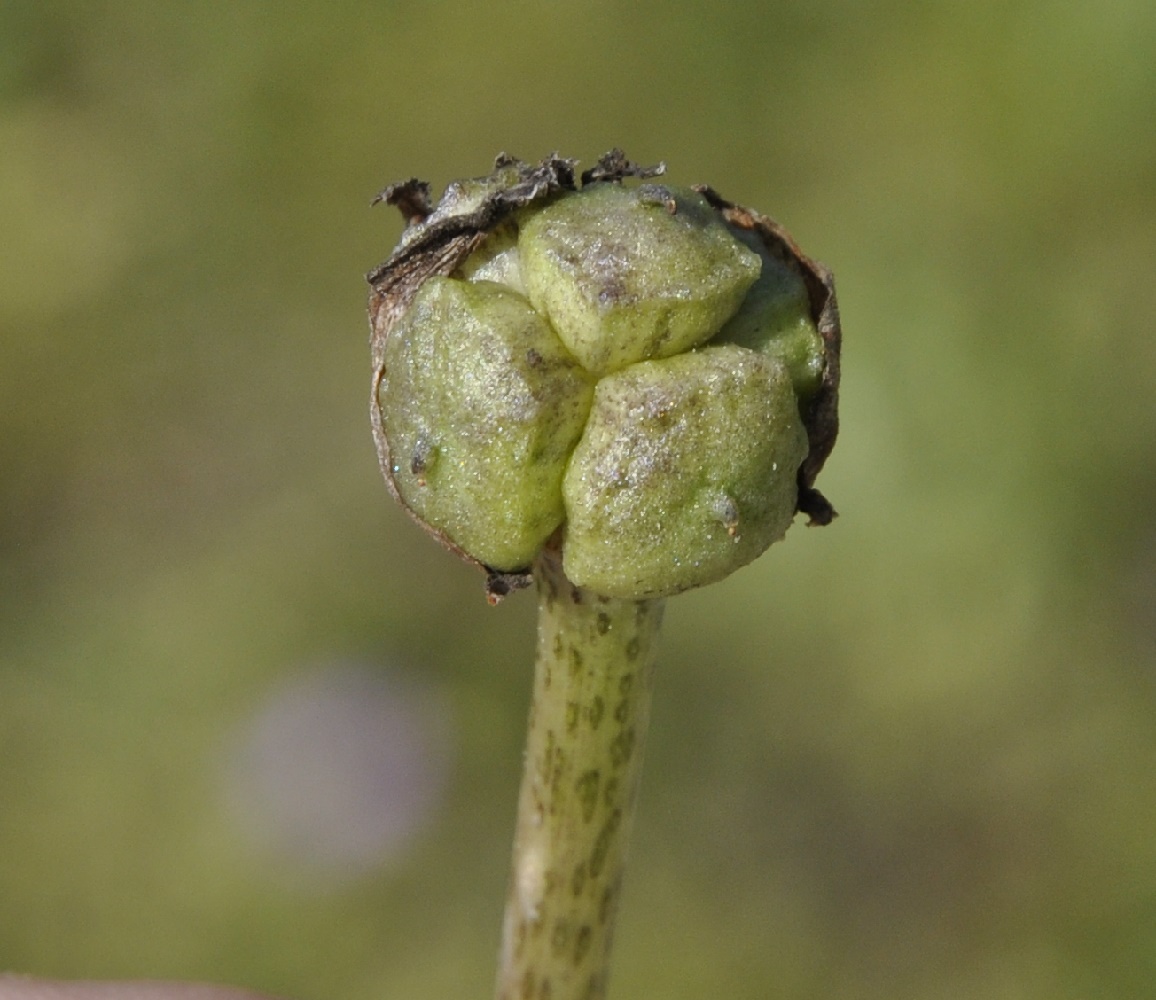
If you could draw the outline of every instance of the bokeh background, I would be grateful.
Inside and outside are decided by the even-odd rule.
[[[534,611],[529,594],[489,609],[479,576],[437,549],[388,501],[370,444],[364,272],[386,256],[401,230],[397,213],[368,203],[391,180],[484,174],[500,150],[533,160],[556,149],[589,162],[613,146],[773,215],[837,275],[846,335],[843,435],[820,484],[842,514],[829,530],[803,529],[729,581],[672,601],[611,991],[616,997],[1048,1000],[1156,997],[1156,8],[1150,1],[914,3],[666,2],[205,3],[8,0],[0,5],[0,968],[67,977],[160,977],[228,981],[304,1000],[489,996],[530,682]]]

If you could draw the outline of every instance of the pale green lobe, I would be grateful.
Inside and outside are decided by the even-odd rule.
[[[807,440],[787,368],[777,359],[733,345],[708,348],[664,360],[639,363],[599,380],[589,420],[562,483],[568,521],[563,547],[565,572],[576,584],[611,597],[637,599],[669,595],[718,580],[757,557],[784,534],[794,516],[797,494],[796,473],[807,452]]]
[[[549,319],[564,343],[588,370],[600,374],[617,371],[634,362],[677,355],[711,338],[735,312],[760,273],[761,259],[731,234],[716,213],[696,191],[648,185],[633,189],[603,182],[556,201],[527,219],[519,238],[521,276],[532,304]]]
[[[735,227],[731,231],[762,258],[761,275],[751,288],[738,311],[712,340],[712,344],[733,343],[782,360],[787,367],[800,402],[809,399],[820,386],[823,368],[824,345],[812,318],[807,290],[796,264],[772,253],[757,233]]]
[[[568,457],[580,435],[590,407],[593,383],[523,296],[497,284],[435,277],[427,279],[391,335],[385,349],[385,373],[379,396],[393,479],[402,499],[413,512],[483,564],[503,572],[525,568],[564,517],[560,485]]]
[[[456,275],[471,281],[493,281],[504,285],[524,295],[526,291],[521,276],[517,225],[513,222],[508,222],[488,234],[481,246],[462,262]]]

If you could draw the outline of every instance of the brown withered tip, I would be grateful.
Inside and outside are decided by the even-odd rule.
[[[407,227],[424,221],[433,211],[430,201],[430,185],[414,177],[406,181],[388,186],[373,199],[371,206],[384,202],[397,207],[405,220]]]
[[[393,477],[393,465],[377,394],[384,376],[384,348],[391,331],[422,284],[434,275],[449,275],[509,216],[526,207],[578,189],[574,173],[578,161],[551,154],[535,165],[501,152],[490,175],[450,185],[435,206],[431,202],[429,184],[415,178],[386,187],[374,200],[397,206],[407,226],[390,258],[367,274],[373,373],[371,383],[371,423],[381,471],[391,495],[402,501]],[[805,255],[784,228],[768,217],[728,201],[706,184],[693,187],[732,225],[755,232],[769,252],[797,266],[807,287],[812,317],[825,344],[824,367],[819,388],[802,412],[810,450],[799,471],[796,510],[808,516],[810,525],[828,525],[837,513],[813,484],[834,445],[838,430],[841,331],[833,276],[827,268]],[[491,605],[533,582],[529,567],[515,572],[498,572],[468,555],[449,538],[419,519],[402,503],[410,516],[447,548],[486,572],[486,593]],[[665,163],[639,167],[617,148],[606,153],[579,177],[581,187],[596,183],[621,183],[625,178],[648,179],[664,174]]]
[[[666,166],[664,162],[648,167],[641,166],[630,161],[619,147],[604,154],[595,165],[582,173],[581,178],[583,186],[593,183],[608,182],[620,183],[625,177],[633,177],[641,179],[647,179],[665,174]]]

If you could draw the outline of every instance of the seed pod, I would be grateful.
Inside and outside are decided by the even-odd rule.
[[[535,166],[501,155],[489,177],[453,183],[435,208],[426,185],[415,180],[386,189],[378,199],[397,205],[409,223],[393,256],[369,275],[373,362],[372,419],[379,460],[389,488],[415,518],[453,551],[485,568],[491,601],[529,581],[529,564],[544,545],[561,545],[564,568],[571,581],[607,596],[633,599],[663,596],[716,580],[756,557],[785,532],[797,510],[823,525],[835,514],[813,484],[836,436],[840,333],[831,274],[804,256],[777,223],[723,200],[711,188],[679,189],[653,183],[626,186],[629,177],[648,181],[665,168],[637,168],[616,149],[575,182],[573,161],[552,156]]]

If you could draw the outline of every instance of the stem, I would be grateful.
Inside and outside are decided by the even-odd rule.
[[[534,683],[514,845],[512,877],[506,907],[496,997],[500,1000],[596,1000],[605,996],[612,936],[640,773],[653,685],[655,651],[665,601],[609,599],[577,587],[564,576],[558,551],[547,549],[534,566],[539,602],[538,641]]]

